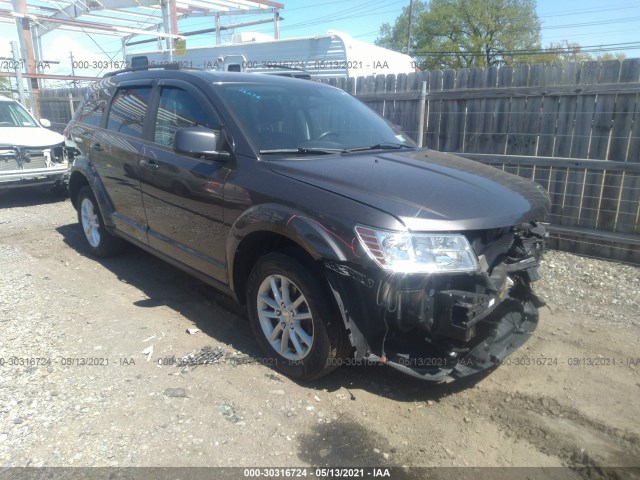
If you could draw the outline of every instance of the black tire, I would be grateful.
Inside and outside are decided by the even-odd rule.
[[[258,344],[266,356],[264,364],[272,366],[286,375],[298,379],[309,380],[323,376],[335,369],[347,355],[350,350],[350,344],[335,302],[328,294],[328,287],[324,285],[313,271],[291,257],[280,253],[270,253],[260,258],[250,274],[247,285],[247,306],[250,323]],[[281,318],[268,318],[265,314],[274,314],[274,307],[258,297],[266,294],[273,301],[273,289],[265,293],[266,282],[274,281],[277,286],[276,290],[283,294],[283,278],[290,282],[287,289],[290,293],[290,306],[293,307],[301,294],[304,300],[295,308],[283,308]],[[279,335],[280,352],[268,335],[269,325],[273,327],[272,331]],[[296,316],[310,315],[310,319],[298,320],[289,314],[290,311],[296,312]],[[298,346],[305,352],[302,356],[299,349],[295,348],[293,337],[297,338]],[[305,341],[310,335],[311,345],[307,345]],[[284,343],[285,330],[289,330]]]
[[[83,186],[79,192],[76,203],[77,207],[78,221],[82,230],[84,241],[91,255],[99,257],[109,257],[121,252],[125,245],[124,241],[110,234],[105,227],[103,219],[93,192],[89,186]],[[85,215],[85,219],[83,221],[83,215]]]

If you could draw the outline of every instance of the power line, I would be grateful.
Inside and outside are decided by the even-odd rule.
[[[610,44],[583,46],[579,47],[575,53],[595,53],[622,50],[635,50],[640,49],[640,41],[630,42]],[[525,49],[504,51],[495,51],[494,54],[500,56],[533,55],[558,54],[574,52],[570,49],[559,47],[557,48]],[[414,55],[425,56],[445,55],[448,56],[460,55],[475,56],[485,56],[486,53],[461,50],[459,51],[417,51]]]
[[[640,17],[625,17],[625,18],[605,20],[600,21],[577,23],[573,24],[555,25],[546,27],[542,27],[543,30],[562,29],[580,27],[592,26],[601,25],[605,25],[621,23],[632,22],[640,20]]]
[[[380,29],[376,30],[361,34],[353,36],[353,38],[356,38],[365,37],[370,35],[379,34]]]
[[[311,19],[289,24],[283,22],[282,28],[288,30],[292,30],[348,19],[357,19],[379,14],[398,12],[397,8],[382,10],[383,8],[398,4],[406,4],[406,0],[398,0],[391,2],[387,0],[378,0],[373,2],[363,3],[319,17],[315,17]],[[301,7],[289,10],[283,10],[283,15],[286,19],[287,12],[309,8],[313,8],[317,9],[319,5],[315,4],[307,7]],[[346,3],[342,1],[323,2],[320,6],[337,3]],[[206,24],[209,22],[197,22],[190,25],[194,27],[200,25]],[[366,13],[365,15],[358,15],[358,13]],[[268,30],[261,29],[260,32]],[[375,5],[378,8],[372,9]]]
[[[310,2],[310,4],[290,9],[282,10],[283,14],[296,11],[317,10],[334,4],[344,4],[344,8],[320,17],[311,17],[306,14],[304,19],[296,23],[282,25],[286,31],[292,31],[326,23],[336,22],[348,19],[356,21],[361,18],[388,13],[397,12],[399,8],[385,9],[391,5],[402,4],[407,5],[409,0],[401,0],[390,2],[382,0],[366,2],[359,0],[332,0],[324,2]],[[548,31],[558,29],[594,27],[600,25],[611,25],[632,22],[640,20],[639,16],[627,18],[618,18],[559,25],[543,26],[542,30]],[[620,10],[630,8],[619,4],[603,8],[590,8],[560,11],[538,16],[543,18],[585,15]],[[567,49],[558,47],[526,50],[518,50],[503,52],[497,52],[498,55],[538,55],[566,53]],[[622,49],[631,50],[639,49],[637,42],[629,42],[626,47],[615,47],[623,44],[606,44],[599,46],[580,47],[580,53],[613,51]],[[111,58],[120,52],[120,47],[113,53],[106,53],[107,45],[115,47],[116,40],[108,40],[102,41],[98,44],[90,37],[90,38],[107,57]],[[472,52],[433,52],[423,51],[416,54],[429,55],[458,55],[462,53],[466,55],[476,55]],[[379,33],[379,28],[378,30],[353,36],[356,37],[365,37]],[[206,21],[189,23],[190,26],[194,26],[211,23]],[[594,36],[593,32],[575,35],[589,35]],[[264,29],[258,31],[271,31]]]
[[[615,33],[638,32],[638,28],[633,29],[615,30],[599,31],[596,33],[593,32],[577,33],[570,35],[573,37],[585,36],[589,36],[592,38],[602,35],[606,35]],[[559,35],[548,37],[544,37],[548,40],[566,40],[566,35]]]
[[[319,3],[321,4],[316,3],[302,7],[300,7],[289,9],[288,10],[287,8],[283,9],[284,16],[285,15],[289,12],[300,10],[311,9],[311,8],[316,9],[320,7],[323,7],[327,5],[339,3],[343,3],[342,4],[354,1],[363,1],[361,0],[334,0],[336,1],[325,2]]]
[[[340,20],[353,18],[357,14],[363,10],[369,13],[366,15],[359,15],[358,18],[362,18],[366,16],[377,15],[384,13],[388,13],[396,11],[395,9],[380,11],[381,8],[388,7],[389,3],[385,0],[378,0],[365,5],[362,5],[343,10],[309,20],[290,24],[283,24],[282,29],[293,30],[308,27],[324,23],[334,22]],[[377,9],[371,10],[373,6],[377,6]],[[396,4],[400,2],[392,2]],[[404,0],[401,0],[404,4]]]
[[[607,8],[597,8],[578,10],[561,11],[554,13],[550,13],[543,15],[538,15],[539,18],[555,17],[566,16],[573,16],[586,14],[597,13],[619,10],[625,10],[638,4],[634,2],[635,3],[622,6],[613,7]]]

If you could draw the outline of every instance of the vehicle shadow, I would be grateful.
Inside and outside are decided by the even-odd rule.
[[[56,192],[53,192],[51,186],[40,186],[36,187],[14,188],[0,191],[0,208],[14,208],[48,204],[69,201],[68,197]]]
[[[76,223],[57,227],[65,243],[76,252],[97,262],[114,273],[119,280],[140,290],[148,298],[134,303],[138,307],[150,307],[167,306],[190,321],[206,335],[228,345],[232,345],[233,350],[254,359],[260,359],[263,355],[255,341],[244,309],[232,299],[175,267],[132,245],[119,256],[106,259],[95,258],[88,254],[81,229]],[[436,400],[442,397],[471,387],[486,375],[482,375],[449,384],[434,384],[399,373],[390,367],[369,365],[344,365],[327,376],[311,381],[294,381],[299,385],[307,389],[334,391],[346,389],[352,400],[357,399],[357,392],[362,390],[381,396],[404,402]]]
[[[436,401],[443,397],[472,388],[479,382],[492,372],[491,370],[449,383],[435,383],[416,378],[400,372],[390,367],[381,365],[359,365],[355,366],[342,366],[331,374],[311,382],[296,381],[299,385],[316,390],[336,391],[346,389],[351,400],[357,400],[357,390],[363,390],[387,398],[402,402],[422,402],[431,400]]]
[[[243,314],[242,308],[230,298],[175,267],[132,245],[128,245],[123,254],[110,258],[97,258],[90,255],[87,250],[81,229],[78,224],[69,224],[55,228],[66,244],[79,254],[99,263],[110,271],[121,281],[140,290],[147,298],[133,302],[137,307],[154,308],[161,306],[166,306],[188,319],[205,334],[224,343],[233,345],[234,349],[251,356],[260,356],[259,347],[254,343],[250,327]]]

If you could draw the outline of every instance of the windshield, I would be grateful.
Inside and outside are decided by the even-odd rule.
[[[236,119],[259,152],[265,154],[293,153],[316,154],[375,148],[412,148],[416,146],[406,135],[359,101],[342,90],[321,87],[309,80],[285,85],[261,84],[227,84],[218,86],[222,91],[220,96],[234,114]]]
[[[0,127],[34,127],[38,126],[33,119],[22,106],[15,102],[6,102],[2,101],[0,104]]]

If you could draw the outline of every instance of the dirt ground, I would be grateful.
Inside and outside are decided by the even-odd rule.
[[[599,310],[591,314],[582,306],[595,302],[596,293],[609,286],[624,297],[625,287],[615,276],[616,264],[553,253],[541,271],[544,277],[587,261],[598,282],[572,295],[572,284],[557,285],[577,308],[557,302],[541,310],[541,323],[534,337],[502,366],[477,381],[437,386],[404,376],[386,367],[344,367],[313,383],[293,382],[262,363],[249,326],[237,307],[209,287],[134,247],[115,259],[98,260],[85,256],[75,212],[69,202],[44,192],[27,190],[1,195],[0,204],[0,466],[28,466],[407,466],[411,467],[474,466],[572,467],[562,474],[575,478],[593,476],[594,467],[640,466],[640,300],[612,302],[598,300]],[[203,351],[216,363],[187,368],[167,361]],[[640,267],[623,267],[632,282],[640,292]],[[600,277],[599,264],[615,273]]]

